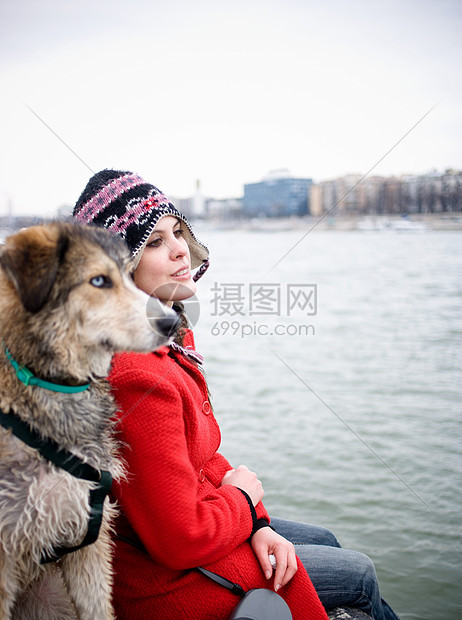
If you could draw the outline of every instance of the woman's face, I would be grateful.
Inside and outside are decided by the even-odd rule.
[[[137,286],[149,295],[157,298],[164,303],[171,306],[174,301],[180,301],[191,297],[196,291],[196,285],[192,278],[190,268],[190,254],[188,245],[183,235],[182,224],[178,219],[172,216],[165,216],[160,219],[149,239],[134,274],[134,281]]]

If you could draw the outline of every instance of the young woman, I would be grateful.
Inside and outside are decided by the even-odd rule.
[[[138,287],[177,310],[183,325],[172,344],[150,354],[123,353],[115,357],[109,379],[120,409],[118,426],[128,472],[127,479],[112,490],[121,510],[116,526],[114,567],[115,577],[113,598],[118,620],[138,618],[173,618],[177,619],[228,618],[239,601],[236,595],[197,571],[195,567],[203,567],[242,586],[246,591],[256,587],[274,589],[287,601],[295,620],[326,619],[326,614],[319,598],[327,609],[342,605],[361,608],[377,620],[397,618],[381,599],[373,566],[367,556],[340,548],[333,534],[322,528],[280,520],[271,521],[262,503],[263,488],[255,473],[243,466],[234,469],[219,452],[220,432],[213,413],[199,355],[195,351],[192,333],[188,328],[181,302],[195,294],[197,280],[208,267],[208,250],[196,238],[186,218],[153,186],[132,172],[105,170],[92,177],[76,204],[73,216],[82,222],[103,226],[125,239],[134,257],[134,280]],[[276,557],[276,570],[270,563],[270,554]],[[194,278],[191,270],[200,267]]]

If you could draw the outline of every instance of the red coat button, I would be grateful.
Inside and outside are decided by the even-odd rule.
[[[199,473],[199,477],[198,478],[200,483],[202,483],[204,482],[206,478],[205,473],[203,469],[201,469]]]
[[[209,401],[205,400],[202,406],[203,413],[206,415],[209,415],[211,411],[211,406],[209,402]]]

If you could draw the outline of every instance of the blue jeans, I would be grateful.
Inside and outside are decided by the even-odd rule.
[[[323,527],[279,519],[271,518],[271,525],[279,534],[294,544],[297,554],[307,571],[321,601],[327,610],[337,607],[348,607],[360,609],[376,620],[395,620],[399,618],[381,597],[374,565],[368,557],[361,553],[342,548],[333,533]]]

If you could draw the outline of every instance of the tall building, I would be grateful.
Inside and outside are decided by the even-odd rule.
[[[244,184],[243,213],[248,216],[255,217],[276,217],[305,215],[309,213],[309,189],[312,183],[312,179],[302,178],[295,178],[290,175],[289,171],[284,169],[270,172],[261,182]]]
[[[195,193],[193,197],[193,217],[201,217],[205,216],[205,199],[202,193],[200,180],[198,179],[196,182],[196,189]]]

